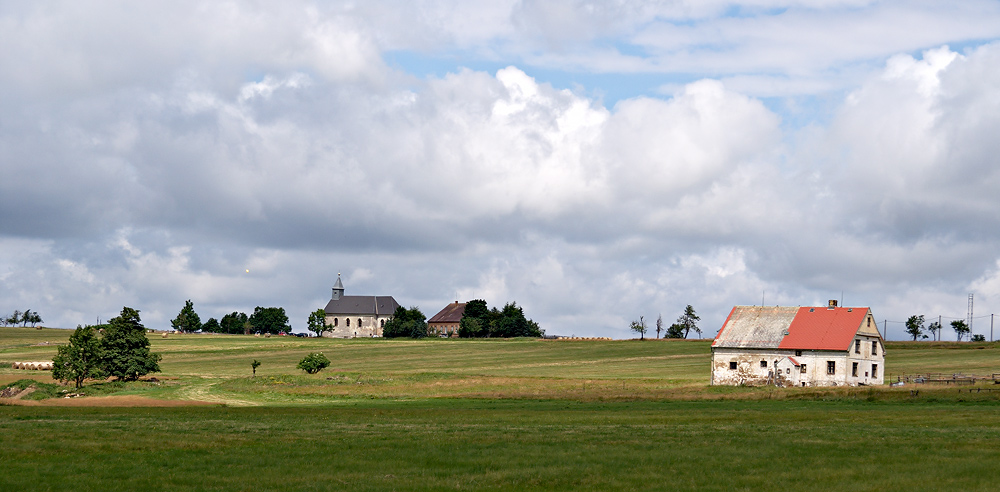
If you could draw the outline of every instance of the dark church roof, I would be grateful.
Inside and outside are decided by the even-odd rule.
[[[338,300],[331,299],[325,307],[325,315],[392,315],[399,305],[392,296],[341,296]]]

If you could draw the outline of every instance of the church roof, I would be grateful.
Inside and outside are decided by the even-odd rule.
[[[848,350],[855,336],[859,334],[881,337],[871,316],[869,308],[829,307],[785,307],[735,306],[713,342],[712,347],[741,348],[771,348],[801,350]]]
[[[340,275],[338,272],[338,276],[336,282],[332,288],[337,289],[344,290],[344,287],[340,277]]]
[[[342,296],[338,299],[329,301],[324,310],[326,315],[392,315],[399,306],[392,296]]]

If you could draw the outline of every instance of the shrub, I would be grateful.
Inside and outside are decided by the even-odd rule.
[[[323,353],[311,353],[307,355],[298,363],[297,368],[304,370],[309,374],[314,374],[329,366],[331,362]]]

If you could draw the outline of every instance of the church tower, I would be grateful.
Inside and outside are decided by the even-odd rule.
[[[345,289],[343,285],[340,277],[340,273],[338,273],[338,277],[334,286],[332,290],[332,300],[340,300],[344,293]]]

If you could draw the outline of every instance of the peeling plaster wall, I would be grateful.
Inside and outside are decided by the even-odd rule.
[[[885,368],[884,361],[884,347],[878,337],[860,335],[854,338],[860,342],[860,353],[855,353],[855,341],[847,351],[823,351],[740,348],[713,348],[711,385],[755,385],[775,384],[779,386],[811,386],[866,385],[883,384]],[[831,360],[834,364],[834,374],[828,374],[828,364]],[[857,376],[852,375],[853,363],[859,364]],[[876,365],[877,373],[872,374],[872,364]],[[878,343],[873,354],[872,341]],[[796,366],[791,361],[790,356],[801,365]],[[736,363],[735,369],[730,368],[732,361]],[[760,365],[763,360],[767,366]]]

